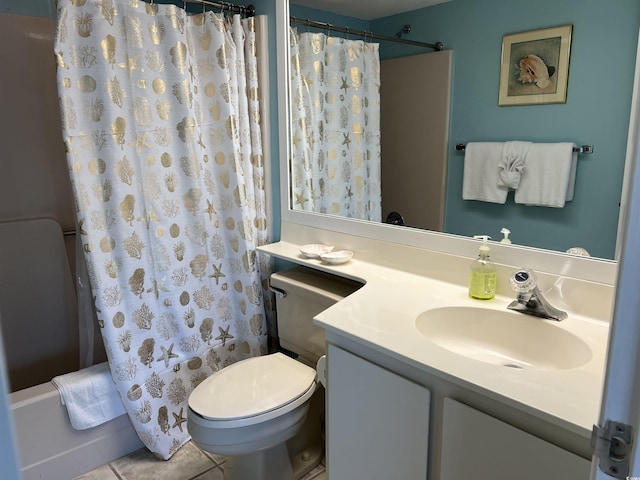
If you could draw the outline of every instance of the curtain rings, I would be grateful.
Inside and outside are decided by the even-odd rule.
[[[225,17],[228,29],[231,31],[232,29],[232,5],[230,4],[226,4],[225,7],[227,8],[228,12],[226,16]]]
[[[226,27],[227,31],[231,31],[231,18],[230,20],[229,15],[231,12],[231,4],[224,2],[222,2],[222,8],[221,12],[222,14],[222,18]],[[225,11],[229,12],[225,14]]]

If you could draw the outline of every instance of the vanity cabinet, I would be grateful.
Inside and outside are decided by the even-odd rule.
[[[613,291],[570,278],[548,279],[563,287],[557,294],[597,309],[597,315],[583,318],[578,311],[559,326],[529,316],[522,330],[502,337],[506,342],[546,327],[535,348],[551,353],[565,348],[567,335],[576,337],[574,352],[591,352],[587,355],[568,355],[574,359],[580,357],[579,365],[562,363],[566,357],[544,358],[559,368],[547,368],[543,365],[514,369],[468,358],[438,344],[417,322],[426,311],[486,308],[493,316],[504,316],[511,297],[484,303],[469,299],[466,286],[455,281],[469,266],[456,264],[457,259],[424,253],[415,269],[428,268],[437,278],[423,275],[354,258],[349,264],[334,267],[299,259],[298,243],[283,242],[265,249],[268,253],[364,283],[363,287],[314,317],[314,324],[324,329],[327,348],[326,455],[329,480],[379,479],[420,480],[495,480],[510,479],[581,480],[588,478],[591,468],[591,428],[598,418],[608,335],[607,313],[588,299],[603,297],[609,309]],[[377,249],[362,243],[362,257],[386,252],[385,262],[399,253],[400,263],[412,257],[414,250]],[[525,357],[532,343],[519,343]],[[455,337],[475,346],[457,333]],[[470,309],[456,314],[469,316]]]
[[[414,480],[427,479],[430,394],[428,389],[329,343],[327,350],[327,457],[327,473],[329,479],[370,480],[409,479]]]
[[[326,424],[327,472],[329,480],[387,480],[392,478],[412,480],[459,480],[469,478],[476,480],[583,480],[590,477],[590,460],[530,433],[523,428],[504,421],[503,415],[516,425],[527,416],[427,374],[417,378],[410,370],[403,371],[400,363],[389,362],[389,357],[374,355],[332,343],[338,338],[331,335],[327,347],[327,383]],[[551,436],[557,439],[564,435],[555,431]],[[489,414],[474,407],[489,410]]]
[[[590,468],[589,461],[466,405],[449,398],[444,398],[444,406],[440,480],[457,480],[471,478],[475,480],[583,480],[589,478]]]

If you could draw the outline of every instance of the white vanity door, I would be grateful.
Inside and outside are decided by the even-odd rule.
[[[329,479],[352,480],[426,479],[427,473],[430,392],[425,388],[333,345],[329,344],[327,354],[327,471]]]
[[[475,480],[584,480],[589,478],[590,465],[589,461],[505,423],[456,401],[446,398],[444,402],[444,411],[441,468],[440,480],[458,480],[471,478]]]

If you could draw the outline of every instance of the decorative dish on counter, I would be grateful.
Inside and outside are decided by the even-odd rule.
[[[322,254],[320,257],[322,260],[330,264],[341,264],[349,261],[353,257],[353,252],[348,250],[339,250],[341,251],[330,252]]]
[[[330,253],[334,248],[334,246],[322,244],[308,244],[299,247],[300,252],[307,258],[320,258],[322,254]]]

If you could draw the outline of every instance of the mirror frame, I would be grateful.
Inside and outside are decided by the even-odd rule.
[[[274,0],[276,4],[277,87],[278,101],[278,138],[279,144],[281,221],[299,226],[331,231],[346,235],[430,250],[446,254],[475,258],[478,246],[477,240],[456,235],[391,225],[291,209],[290,188],[290,136],[289,121],[290,103],[289,80],[290,73],[289,58],[289,0]],[[492,256],[494,261],[501,264],[526,267],[543,272],[611,285],[615,284],[617,272],[617,261],[594,258],[585,258],[537,248],[491,242]],[[640,80],[638,60],[636,64],[629,133],[618,227],[618,239],[622,238],[621,234],[626,224],[626,208],[631,188],[632,173],[636,160],[635,140],[638,136],[640,128],[638,96]],[[286,241],[287,230],[283,228],[281,240]],[[621,247],[619,239],[616,246],[616,260]]]

